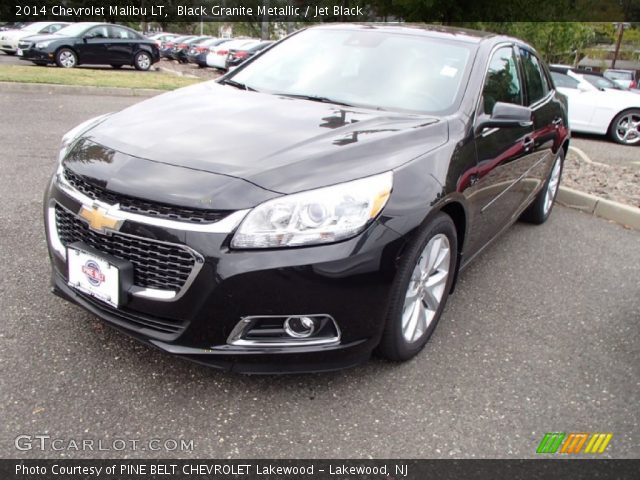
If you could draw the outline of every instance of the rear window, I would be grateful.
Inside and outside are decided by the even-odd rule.
[[[616,80],[633,80],[633,76],[631,72],[617,71],[606,71],[605,74],[607,77]]]

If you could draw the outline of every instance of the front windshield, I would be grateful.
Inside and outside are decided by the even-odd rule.
[[[343,104],[395,110],[404,110],[433,113],[448,110],[457,102],[467,75],[474,47],[461,41],[447,41],[419,35],[391,33],[373,29],[365,30],[310,29],[299,33],[272,48],[232,76],[234,81],[245,85],[250,89],[276,94],[317,97]]]
[[[56,34],[58,34],[66,36],[75,37],[79,36],[87,30],[87,29],[93,25],[89,24],[78,23],[76,24],[72,24],[57,31]]]

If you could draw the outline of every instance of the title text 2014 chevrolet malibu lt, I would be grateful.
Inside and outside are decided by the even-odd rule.
[[[434,27],[331,25],[303,30],[283,40],[218,81],[199,84],[141,102],[122,111],[88,121],[64,135],[59,165],[46,193],[44,208],[55,292],[137,338],[170,353],[223,368],[246,372],[316,371],[347,367],[366,360],[375,349],[392,360],[408,360],[422,349],[435,328],[460,270],[504,229],[519,218],[542,224],[551,213],[569,140],[565,99],[556,92],[547,68],[532,48],[513,38]]]

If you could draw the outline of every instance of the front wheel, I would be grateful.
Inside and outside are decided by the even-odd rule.
[[[134,67],[138,70],[142,71],[146,71],[150,69],[152,62],[151,58],[149,54],[145,52],[140,52],[135,55],[134,61]]]
[[[563,168],[564,156],[564,150],[561,148],[557,154],[548,177],[542,189],[540,190],[531,204],[521,215],[520,220],[535,224],[542,224],[548,219],[552,210],[559,188]]]
[[[609,134],[615,142],[626,145],[640,145],[640,109],[632,109],[620,113],[612,122]]]
[[[435,328],[442,313],[452,285],[457,259],[457,237],[454,223],[448,215],[440,213],[421,228],[404,255],[392,286],[385,329],[378,350],[383,356],[393,361],[404,361],[410,359],[422,350]]]
[[[61,48],[56,54],[55,60],[57,65],[62,68],[74,68],[77,64],[77,57],[76,53],[72,50],[67,48]]]

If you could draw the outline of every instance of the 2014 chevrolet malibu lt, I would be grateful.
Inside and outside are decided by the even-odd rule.
[[[552,210],[569,141],[566,99],[557,93],[546,66],[531,47],[515,39],[476,32],[430,27],[347,25],[313,27],[293,34],[222,78],[168,93],[84,123],[64,135],[58,166],[45,195],[44,209],[54,292],[123,331],[166,352],[222,368],[245,372],[319,371],[346,367],[365,361],[375,349],[391,360],[407,360],[419,352],[432,334],[460,272],[490,242],[518,218],[543,224]]]

